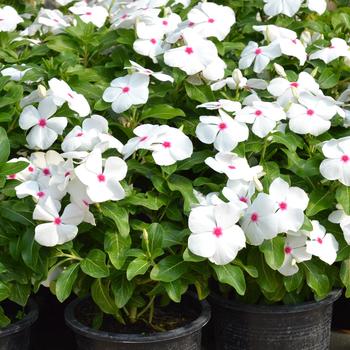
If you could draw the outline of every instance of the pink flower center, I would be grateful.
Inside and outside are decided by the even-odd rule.
[[[194,26],[194,22],[189,22],[188,25],[190,27]]]
[[[10,174],[9,176],[8,174],[8,179],[15,179],[16,178],[16,174]]]
[[[220,237],[222,234],[222,228],[220,227],[216,227],[213,229],[213,233],[216,237]]]
[[[260,55],[262,53],[262,49],[258,48],[255,50],[255,54],[258,55]]]
[[[166,26],[168,25],[168,21],[167,20],[163,20],[162,23],[165,27]]]
[[[322,238],[319,237],[315,240],[320,244],[324,243],[323,242]]]
[[[45,176],[47,176],[51,175],[51,173],[49,169],[48,168],[44,168],[42,171]]]
[[[287,203],[285,202],[280,202],[279,205],[279,207],[282,211],[287,209]]]
[[[127,14],[125,14],[120,18],[122,19],[126,19],[127,18]]]
[[[335,49],[335,46],[334,45],[330,45],[329,48],[331,49]]]
[[[297,44],[297,40],[295,39],[293,39],[291,40],[293,44]]]
[[[237,168],[233,165],[229,165],[228,168],[232,170],[236,169]]]
[[[157,43],[157,40],[153,38],[149,41],[154,45]]]
[[[41,198],[45,196],[45,193],[41,191],[40,190],[37,194],[38,197]]]
[[[34,168],[31,166],[29,166],[28,169],[29,172],[34,172]]]
[[[140,142],[146,141],[145,140],[149,137],[147,136],[143,136],[142,138],[141,136]]]
[[[242,197],[239,198],[240,201],[244,203],[247,203],[248,202],[248,198],[242,196]]]
[[[257,222],[259,218],[259,217],[258,213],[253,213],[251,216],[251,221],[253,222]]]
[[[128,93],[130,90],[131,89],[127,86],[123,88],[122,91],[124,93]]]
[[[71,175],[72,174],[68,171],[67,171],[64,176],[66,177]]]
[[[38,123],[39,126],[43,128],[46,127],[47,123],[45,119],[40,119]]]
[[[299,83],[297,82],[293,82],[289,84],[291,85],[289,86],[297,88],[299,87]]]
[[[83,136],[83,132],[80,132],[76,134],[76,137],[80,137]]]
[[[313,116],[315,112],[313,111],[315,110],[309,109],[307,111],[307,115],[309,116]]]
[[[101,182],[105,182],[105,176],[103,174],[99,174],[98,176],[97,174],[98,181]]]
[[[341,158],[342,162],[347,163],[350,159],[350,157],[347,155],[343,155]]]
[[[213,23],[216,21],[212,18],[209,18],[208,21],[208,23]]]
[[[262,115],[262,111],[260,110],[256,110],[255,113],[256,116],[261,116]]]
[[[227,128],[227,127],[226,123],[221,123],[218,125],[220,130],[223,130]]]
[[[54,22],[59,23],[59,21],[57,19],[53,19]]]
[[[75,97],[70,93],[66,94],[71,98],[73,99]]]
[[[164,141],[162,145],[163,145],[164,148],[170,148],[171,147],[171,143],[167,141]]]
[[[194,53],[192,52],[194,52],[192,47],[186,47],[185,52],[189,55]]]
[[[292,248],[288,246],[286,246],[284,250],[286,254],[291,254],[292,250]]]
[[[85,14],[89,16],[93,15],[92,14],[92,12],[86,12]]]
[[[83,204],[87,207],[89,207],[89,203],[85,200],[83,200]]]
[[[56,219],[55,217],[54,224],[59,225],[63,222],[62,221],[60,217],[57,217]]]

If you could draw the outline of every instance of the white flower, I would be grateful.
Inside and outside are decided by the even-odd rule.
[[[329,180],[338,180],[346,186],[350,186],[350,137],[346,137],[336,140],[331,140],[323,144],[322,151],[324,155],[327,159],[323,160],[320,166],[320,171],[323,177]]]
[[[22,162],[27,162],[28,164],[27,168],[17,173],[13,174],[7,175],[7,179],[10,180],[18,180],[22,182],[31,180],[35,177],[36,173],[37,170],[35,166],[29,162],[29,160],[23,157],[18,157],[20,158],[14,158],[9,160],[8,163],[12,163],[21,161]]]
[[[257,73],[261,73],[266,67],[269,64],[270,60],[281,56],[281,50],[279,45],[276,41],[266,46],[259,47],[256,42],[250,41],[243,51],[240,58],[239,63],[239,69],[245,69],[251,66],[255,60],[253,70]]]
[[[46,188],[42,188],[42,187],[39,182],[31,180],[30,181],[26,181],[15,187],[16,194],[17,198],[24,198],[28,196],[32,196],[37,202],[45,200],[49,197],[56,200],[61,200],[64,195],[64,193],[57,196],[58,192],[59,191],[51,190],[50,187]]]
[[[155,72],[149,69],[143,67],[135,62],[130,60],[131,66],[132,67],[127,67],[124,69],[130,69],[134,71],[148,76],[152,76],[158,80],[161,81],[165,82],[168,81],[172,83],[174,82],[174,78],[173,78],[170,76],[161,72]]]
[[[40,102],[37,110],[34,106],[29,106],[25,107],[20,116],[19,121],[19,125],[23,130],[27,130],[31,129],[27,136],[27,141],[30,148],[38,148],[44,150],[50,147],[56,140],[58,136],[62,134],[67,124],[67,118],[63,117],[56,117],[48,119],[56,113],[57,109],[56,105],[53,103],[52,98],[46,98]]]
[[[310,60],[316,59],[320,59],[326,63],[327,64],[336,59],[340,57],[349,57],[350,54],[349,47],[345,40],[338,38],[333,38],[329,47],[321,49],[311,54],[309,57]]]
[[[312,220],[313,230],[309,234],[310,240],[306,242],[306,252],[313,255],[319,257],[323,261],[330,265],[334,263],[336,259],[339,246],[338,243],[333,235],[329,233],[326,233],[326,229],[316,220]]]
[[[112,102],[112,107],[113,111],[117,113],[121,113],[129,109],[133,105],[137,105],[144,104],[148,101],[149,89],[148,89],[150,78],[149,80],[149,76],[139,73],[133,73],[133,74],[118,78],[114,79],[111,83],[111,87],[109,87],[104,91],[103,96],[103,100],[107,102]]]
[[[306,251],[306,244],[307,236],[301,232],[299,235],[287,235],[285,242],[284,252],[285,254],[284,261],[282,265],[278,270],[282,275],[287,276],[291,276],[298,272],[299,270],[297,263],[302,263],[300,262],[311,260],[312,255]]]
[[[215,155],[215,158],[209,157],[204,162],[215,171],[219,173],[223,173],[231,180],[237,180],[252,181],[255,176],[259,176],[263,169],[261,166],[250,167],[246,158],[240,158],[237,154],[233,153],[226,153],[220,152]]]
[[[270,42],[272,42],[276,40],[284,39],[288,39],[292,40],[297,38],[297,36],[296,32],[292,31],[292,30],[274,25],[260,25],[256,26],[256,25],[252,28],[256,31],[260,32],[264,35],[264,39]]]
[[[264,8],[264,12],[269,16],[275,16],[279,14],[284,14],[287,16],[291,17],[295,15],[298,11],[300,7],[303,0],[264,0],[265,5]]]
[[[23,77],[27,71],[31,70],[31,68],[28,68],[23,70],[19,70],[13,67],[9,67],[2,70],[1,69],[1,73],[3,76],[7,76],[10,77],[11,80],[16,81],[20,81]]]
[[[188,246],[190,251],[199,256],[209,258],[210,261],[218,265],[224,265],[234,260],[239,250],[245,247],[245,237],[241,228],[236,224],[239,219],[239,214],[234,207],[229,204],[224,203],[215,206],[211,205],[207,206],[200,206],[192,209],[189,218],[189,228],[191,232],[188,241]]]
[[[221,99],[216,102],[208,102],[197,106],[197,108],[205,108],[209,110],[215,110],[222,109],[228,112],[236,112],[241,109],[241,105],[240,102],[223,99]]]
[[[212,61],[203,69],[202,74],[204,78],[205,79],[211,81],[215,81],[223,78],[225,74],[225,70],[227,67],[226,63],[219,57],[216,58],[216,59]]]
[[[230,202],[235,202],[239,201],[244,204],[246,208],[251,202],[251,198],[255,192],[255,185],[253,181],[235,180],[228,180],[227,183],[226,188],[225,186],[222,192],[222,193],[226,199],[227,198]]]
[[[164,57],[164,62],[169,66],[173,67],[177,67],[184,71],[189,75],[193,75],[198,73],[204,70],[207,66],[218,58],[217,48],[216,48],[215,44],[208,40],[204,39],[200,37],[194,33],[189,31],[184,31],[183,36],[185,46],[178,47],[165,52]]]
[[[334,211],[329,215],[328,220],[333,223],[338,224],[340,224],[340,226],[343,232],[345,241],[346,241],[349,246],[350,244],[350,215],[347,215],[341,207],[342,206],[336,206],[340,208],[339,209]]]
[[[85,97],[81,94],[79,94],[72,90],[67,83],[61,80],[54,78],[48,82],[50,89],[50,95],[52,95],[53,99],[57,106],[62,106],[66,101],[70,109],[78,113],[80,117],[86,117],[91,111],[88,102]]]
[[[304,190],[297,187],[290,187],[287,182],[280,178],[276,178],[271,184],[269,189],[269,193],[271,197],[275,200],[277,210],[276,214],[278,221],[278,231],[281,232],[293,231],[295,232],[299,230],[302,226],[304,221],[304,210],[307,208],[309,200],[307,195]]]
[[[215,37],[221,41],[227,36],[230,31],[231,27],[235,22],[235,16],[234,12],[230,7],[226,6],[219,5],[213,2],[201,2],[189,11],[188,16],[189,22],[193,23],[193,28],[200,36],[204,38],[211,37]]]
[[[97,203],[104,202],[108,200],[116,201],[125,198],[125,192],[119,181],[125,178],[127,171],[127,165],[123,160],[117,157],[109,157],[105,162],[103,168],[103,163],[102,156],[100,151],[95,150],[90,153],[83,164],[79,165],[75,170],[75,174],[82,183],[87,186],[87,194],[92,201]]]
[[[88,23],[93,23],[96,27],[101,28],[104,24],[108,16],[108,12],[104,7],[100,6],[94,6],[90,7],[85,5],[76,5],[74,6],[69,8],[69,9],[73,14],[78,15],[83,22]]]
[[[62,12],[56,9],[54,10],[46,9],[42,8],[39,12],[37,20],[37,25],[34,21],[32,30],[27,33],[23,33],[29,35],[34,35],[38,29],[39,31],[42,26],[44,26],[42,31],[46,32],[50,31],[54,34],[58,34],[64,31],[68,27],[70,26],[69,19],[66,15],[65,17]]]
[[[13,7],[9,6],[6,6],[0,9],[0,32],[10,32],[14,31],[19,23],[23,22],[23,19],[19,16],[17,12]]]
[[[307,5],[310,10],[313,11],[317,12],[320,16],[321,15],[326,11],[327,7],[327,1],[325,0],[307,0]]]
[[[303,92],[300,95],[298,100],[299,104],[292,103],[292,104],[287,112],[287,116],[289,120],[289,128],[294,132],[298,134],[310,134],[314,136],[318,136],[330,129],[331,125],[330,120],[334,117],[337,112],[334,103],[326,98],[319,96],[314,96],[308,93]]]
[[[276,212],[275,202],[272,197],[264,193],[259,193],[257,197],[252,204],[247,210],[242,221],[241,227],[246,235],[250,244],[255,245],[261,245],[265,239],[271,239],[277,236],[278,232],[278,218]]]
[[[60,207],[59,202],[54,201],[49,197],[44,202],[40,202],[36,207],[33,213],[33,220],[47,221],[50,223],[39,224],[35,229],[35,239],[40,245],[50,247],[63,244],[74,239],[78,232],[78,225],[82,222],[83,214],[81,209],[77,206],[73,204],[68,204],[61,215],[59,215]]]
[[[269,134],[276,126],[276,122],[286,118],[286,114],[281,107],[274,103],[258,101],[252,102],[252,106],[248,106],[237,112],[236,117],[236,121],[243,122],[253,124],[252,129],[253,133],[261,138],[263,138]]]
[[[317,82],[315,80],[309,73],[305,72],[300,72],[299,76],[297,81],[293,81],[291,82],[286,79],[282,78],[276,78],[271,81],[267,88],[267,89],[273,96],[278,97],[277,103],[283,107],[285,107],[292,102],[296,103],[298,102],[298,98],[302,92],[307,92],[311,93],[315,95],[322,95],[322,93]]]
[[[228,152],[234,149],[238,144],[240,142],[247,140],[249,136],[249,130],[246,124],[240,122],[234,119],[222,110],[219,109],[220,117],[210,116],[201,116],[200,119],[201,122],[197,125],[196,131],[196,135],[200,141],[206,144],[213,144],[216,149],[221,152]]]

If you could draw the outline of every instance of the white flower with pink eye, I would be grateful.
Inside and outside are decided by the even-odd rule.
[[[193,30],[197,33],[203,38],[212,37],[216,37],[220,41],[224,40],[224,39],[229,33],[233,24],[234,24],[236,20],[234,11],[230,7],[217,4],[213,2],[201,2],[191,9],[187,16],[192,25]]]
[[[293,231],[296,232],[301,228],[304,222],[304,212],[308,205],[309,199],[305,191],[300,188],[296,187],[290,187],[287,182],[280,178],[276,178],[271,184],[269,190],[270,197],[275,200],[276,210],[277,208],[276,214],[278,221],[278,231],[281,232]]]
[[[58,34],[64,31],[68,27],[70,26],[69,20],[70,20],[68,16],[63,15],[63,13],[57,9],[53,10],[41,8],[41,9],[36,20],[40,27],[36,26],[34,21],[33,26],[33,32],[28,34],[34,35],[36,31],[42,27],[42,32],[51,32],[54,34]]]
[[[92,201],[96,203],[104,202],[110,200],[116,201],[125,198],[125,192],[119,181],[125,178],[127,171],[127,166],[124,160],[117,157],[110,157],[106,159],[103,167],[103,159],[100,151],[95,150],[89,154],[84,163],[75,168],[75,174],[82,183],[87,186],[87,194]]]
[[[307,92],[311,93],[315,95],[322,95],[322,93],[317,82],[315,80],[309,73],[305,72],[300,72],[299,76],[297,81],[290,81],[281,77],[273,79],[268,86],[267,89],[274,97],[277,97],[277,103],[283,107],[288,106],[291,102],[298,103],[298,98],[302,92]]]
[[[327,1],[325,0],[307,0],[307,5],[310,10],[313,11],[317,12],[320,16],[321,15],[326,11],[327,7]]]
[[[205,108],[209,110],[217,110],[222,109],[228,112],[236,112],[240,110],[241,108],[241,104],[240,102],[223,99],[221,99],[215,102],[207,102],[197,106],[196,108]]]
[[[40,183],[36,181],[30,180],[31,181],[26,181],[15,187],[16,194],[17,198],[21,198],[20,199],[24,198],[28,196],[32,196],[36,202],[43,201],[44,201],[49,197],[50,197],[55,200],[60,200],[64,197],[65,193],[60,192],[55,189],[49,187],[47,188],[43,188],[40,184]]]
[[[248,239],[249,243],[256,246],[261,245],[265,239],[267,240],[276,237],[280,233],[278,229],[279,222],[276,213],[276,208],[274,199],[270,196],[264,193],[259,193],[257,197],[252,204],[247,210],[241,222],[241,226]]]
[[[122,113],[129,109],[131,106],[136,105],[144,104],[147,102],[149,94],[149,90],[148,88],[150,80],[149,76],[139,73],[134,73],[126,76],[114,79],[111,83],[111,87],[109,87],[104,91],[102,99],[106,102],[112,102],[112,108],[114,112],[118,113]]]
[[[335,261],[337,256],[337,252],[339,248],[339,245],[335,238],[332,234],[326,232],[325,227],[320,224],[317,220],[311,220],[313,228],[311,232],[308,233],[309,239],[306,243],[306,249],[307,253],[311,254],[318,257],[323,261],[330,265],[332,265]]]
[[[96,27],[101,28],[104,24],[108,16],[108,11],[102,6],[90,6],[92,7],[85,5],[76,5],[74,6],[69,8],[69,12],[70,11],[74,14],[79,16],[81,20],[85,23],[93,23]]]
[[[218,58],[218,54],[217,49],[214,43],[208,40],[202,38],[196,34],[186,29],[183,33],[183,37],[185,44],[185,46],[178,47],[167,51],[164,55],[164,62],[169,66],[173,67],[177,67],[184,71],[189,75],[193,75],[205,70],[206,67]]]
[[[29,148],[33,149],[38,148],[44,150],[50,147],[57,139],[58,135],[62,135],[63,132],[68,122],[66,117],[58,117],[50,118],[57,112],[57,108],[51,97],[48,97],[41,101],[37,109],[33,106],[29,106],[25,107],[20,116],[19,121],[19,125],[23,130],[27,130],[31,129],[27,135],[27,140]]]
[[[323,160],[320,166],[320,172],[322,176],[329,180],[338,180],[346,186],[350,186],[350,137],[345,137],[340,139],[335,140],[335,139],[328,141],[323,144],[322,151],[324,155],[327,159]]]
[[[333,211],[329,216],[328,219],[331,222],[336,224],[340,224],[340,226],[343,232],[344,238],[348,245],[350,245],[350,215],[347,215],[344,211],[340,205],[337,205],[338,210]]]
[[[215,155],[215,158],[209,157],[204,162],[215,171],[219,173],[223,173],[231,180],[237,180],[252,181],[255,177],[259,177],[263,170],[262,166],[258,166],[250,167],[246,158],[239,157],[237,154],[231,152],[229,153],[220,152]]]
[[[263,34],[264,35],[264,39],[270,42],[272,42],[276,40],[285,39],[294,39],[298,38],[296,32],[292,31],[292,30],[274,25],[257,25],[253,26],[254,30]]]
[[[33,213],[33,220],[46,221],[49,223],[38,224],[35,229],[35,234],[34,238],[36,242],[43,246],[51,247],[63,244],[75,238],[78,232],[78,225],[82,222],[83,216],[82,210],[77,206],[73,204],[67,205],[62,214],[59,214],[60,208],[60,203],[48,197],[46,200],[37,204]]]
[[[302,263],[300,262],[311,260],[312,255],[306,251],[306,244],[307,236],[301,232],[299,235],[287,235],[285,242],[284,251],[285,255],[283,264],[278,270],[282,275],[287,276],[291,276],[297,273],[299,270],[297,263]]]
[[[255,185],[253,181],[235,180],[228,180],[226,186],[223,190],[222,193],[226,199],[227,199],[231,202],[239,202],[243,203],[244,207],[247,208],[251,203],[251,198],[255,192]]]
[[[154,158],[155,163],[162,166],[166,166],[174,164],[178,161],[190,158],[193,152],[193,146],[191,140],[180,130],[176,128],[170,127],[166,125],[162,125],[159,129],[159,132],[156,139],[152,143],[149,148],[152,152],[153,160]]]
[[[199,256],[208,258],[212,262],[218,265],[224,265],[234,260],[238,252],[245,247],[245,236],[241,228],[236,224],[239,219],[240,214],[233,205],[225,203],[223,204],[204,206],[199,206],[192,209],[189,216],[189,228],[191,232],[188,241],[188,247],[191,252]]]
[[[54,78],[48,82],[50,89],[49,93],[53,98],[53,100],[57,106],[62,106],[66,102],[68,103],[68,107],[72,110],[78,113],[79,117],[86,117],[91,112],[89,104],[85,97],[81,94],[79,94],[71,89],[67,83],[61,80]]]
[[[238,144],[240,142],[247,140],[249,136],[249,130],[246,124],[237,121],[222,110],[219,110],[220,117],[212,116],[200,116],[200,122],[196,128],[196,135],[200,141],[206,144],[214,144],[215,149],[221,152],[229,152],[235,148]]]
[[[36,175],[37,170],[35,166],[34,165],[30,163],[28,159],[23,157],[18,157],[20,158],[14,158],[9,160],[8,163],[13,163],[21,161],[22,162],[27,162],[28,166],[24,169],[17,173],[13,174],[7,175],[7,180],[17,180],[22,182],[32,180]]]
[[[265,14],[269,16],[275,16],[279,14],[284,14],[289,17],[293,17],[298,11],[299,10],[303,0],[263,0],[265,4],[264,9]]]
[[[310,60],[319,59],[323,61],[327,64],[340,57],[349,57],[350,55],[349,47],[345,40],[338,38],[332,38],[331,42],[329,47],[323,48],[311,54],[309,57]]]
[[[160,81],[166,82],[167,81],[173,83],[175,79],[170,76],[161,72],[155,72],[142,66],[135,62],[130,60],[131,67],[125,67],[125,69],[130,69],[134,72],[140,73],[145,75],[154,77],[155,78]]]
[[[332,101],[322,96],[315,96],[304,92],[299,95],[298,104],[292,103],[287,112],[287,116],[289,120],[289,128],[294,132],[298,134],[310,134],[314,136],[319,136],[331,128],[331,120],[336,114],[338,110]]]
[[[14,31],[19,23],[23,22],[23,19],[19,16],[17,12],[13,7],[9,6],[4,6],[6,7],[0,8],[0,32],[10,32]]]
[[[252,132],[259,137],[263,138],[269,134],[276,126],[278,121],[286,119],[286,115],[282,107],[274,103],[259,101],[252,102],[252,106],[247,106],[237,112],[236,117],[236,121],[252,124]]]
[[[259,47],[256,42],[250,41],[243,51],[240,58],[239,63],[239,69],[245,69],[249,67],[254,63],[253,71],[257,73],[261,73],[265,69],[272,59],[276,58],[281,56],[281,50],[279,45],[276,41],[266,46]]]

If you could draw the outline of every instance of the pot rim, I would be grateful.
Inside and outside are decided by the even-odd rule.
[[[1,338],[20,332],[26,328],[28,328],[37,320],[39,312],[37,303],[32,299],[33,298],[29,299],[27,304],[26,307],[28,310],[24,318],[14,323],[13,323],[2,329],[0,329],[0,338]]]
[[[211,316],[211,311],[209,303],[205,300],[201,301],[193,297],[192,298],[199,303],[201,310],[197,318],[193,321],[183,326],[169,331],[147,335],[137,334],[114,333],[110,332],[95,330],[83,324],[75,317],[74,312],[78,304],[91,297],[87,296],[81,298],[77,298],[67,305],[64,312],[65,321],[68,326],[76,333],[93,339],[115,343],[128,343],[126,344],[135,343],[154,343],[180,338],[195,333],[208,323]]]
[[[219,294],[215,293],[209,296],[209,300],[211,300],[216,304],[228,309],[252,313],[277,314],[290,314],[303,312],[312,310],[322,306],[332,304],[338,299],[339,299],[342,293],[342,289],[335,289],[329,293],[327,297],[318,301],[309,301],[298,304],[292,305],[273,305],[275,304],[268,305],[248,304],[235,300],[228,300],[224,298]]]

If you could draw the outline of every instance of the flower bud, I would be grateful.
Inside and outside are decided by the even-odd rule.
[[[287,78],[287,76],[283,67],[280,65],[276,63],[274,63],[274,68],[277,74],[280,76],[284,78]]]

